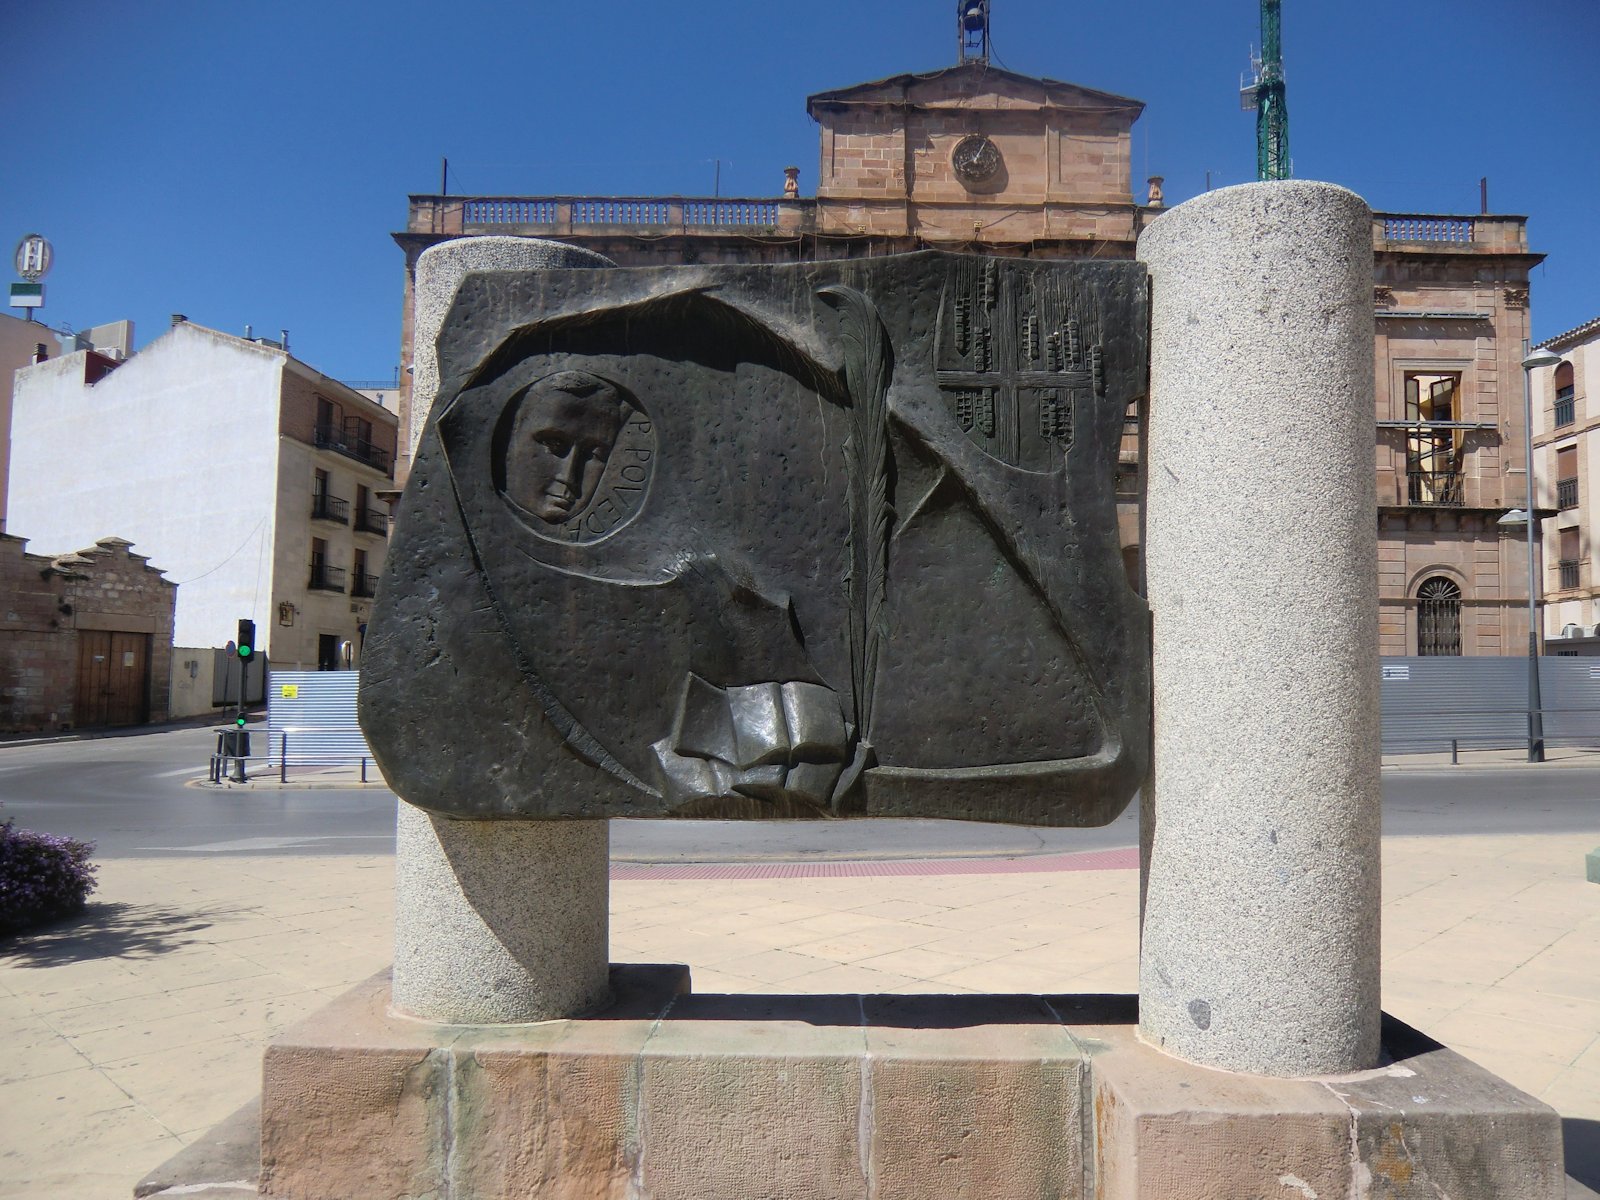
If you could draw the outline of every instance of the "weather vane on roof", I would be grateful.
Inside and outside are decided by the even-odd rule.
[[[958,44],[961,63],[974,62],[988,64],[990,50],[989,23],[989,0],[958,0]]]

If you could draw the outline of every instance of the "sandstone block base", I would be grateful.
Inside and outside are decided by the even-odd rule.
[[[1348,1076],[1288,1080],[1217,1071],[1179,1061],[1138,1041],[1133,997],[937,996],[691,996],[685,967],[612,967],[613,1007],[589,1018],[516,1026],[442,1026],[391,1014],[387,976],[375,977],[277,1039],[266,1052],[260,1119],[260,1195],[296,1200],[397,1200],[402,1197],[542,1197],[560,1200],[968,1200],[1232,1200],[1236,1197],[1557,1200],[1566,1195],[1559,1119],[1555,1112],[1398,1022],[1384,1022],[1385,1066]],[[231,1161],[184,1181],[178,1158],[147,1180],[149,1194],[195,1194],[215,1177],[237,1190],[245,1173]]]
[[[1305,1198],[1355,1197],[1560,1200],[1567,1195],[1559,1117],[1553,1110],[1400,1022],[1386,1017],[1382,1030],[1386,1064],[1370,1071],[1311,1079],[1281,1079],[1224,1072],[1188,1065],[1112,1030],[1104,1052],[1093,1056],[1096,1200],[1163,1200],[1258,1196]]]
[[[288,1200],[369,1200],[430,1195],[614,1200],[747,1200],[752,1196],[826,1198],[1082,1196],[1083,1055],[1046,1003],[1038,997],[689,996],[683,967],[616,967],[611,978],[616,1005],[595,1017],[522,1026],[434,1026],[389,1013],[387,976],[376,977],[277,1039],[266,1053],[262,1110],[261,1192]]]

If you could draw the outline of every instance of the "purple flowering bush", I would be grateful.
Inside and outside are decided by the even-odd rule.
[[[16,933],[39,923],[80,912],[96,885],[97,866],[89,861],[94,845],[77,839],[16,829],[11,818],[0,823],[0,936]]]

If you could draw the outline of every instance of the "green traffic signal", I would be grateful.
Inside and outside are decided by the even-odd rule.
[[[241,714],[235,718],[235,726],[242,729],[246,726],[246,717]]]
[[[251,656],[252,652],[252,647],[245,645],[240,645],[237,649],[238,656],[241,658],[247,658]]]

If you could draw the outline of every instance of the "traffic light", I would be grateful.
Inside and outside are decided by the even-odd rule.
[[[255,636],[255,626],[253,621],[246,619],[239,619],[238,626],[237,646],[236,653],[240,659],[249,659],[254,652]]]
[[[234,718],[234,723],[237,728],[243,730],[246,726],[247,720],[244,714],[240,713]]]

